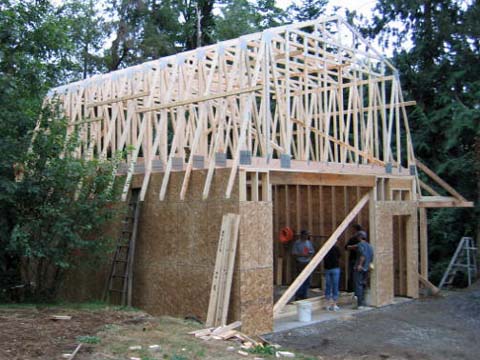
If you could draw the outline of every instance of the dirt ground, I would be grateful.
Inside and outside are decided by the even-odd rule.
[[[0,305],[0,360],[29,360],[33,359],[48,360],[64,359],[61,355],[72,353],[81,342],[82,346],[74,360],[129,360],[133,359],[144,360],[204,360],[223,359],[227,360],[244,359],[246,357],[238,354],[241,344],[230,341],[209,340],[205,341],[188,334],[189,331],[205,328],[202,324],[193,321],[166,317],[155,318],[141,311],[131,310],[127,311],[116,308],[108,308],[101,304],[82,304],[77,307],[67,306],[44,307]],[[247,358],[275,359],[273,355],[268,354],[249,353]],[[52,320],[52,315],[68,315],[73,317],[69,320]],[[308,360],[312,358],[297,354],[297,359]],[[131,349],[132,346],[141,348]],[[149,347],[157,345],[154,349]]]
[[[151,360],[168,359],[172,360],[251,359],[275,359],[273,355],[251,353],[245,357],[238,354],[240,344],[216,340],[204,341],[187,334],[190,331],[203,328],[201,324],[191,321],[166,317],[155,318],[139,311],[129,311],[97,305],[85,304],[78,306],[47,307],[29,306],[0,306],[0,360],[28,360],[32,359],[49,360],[62,359],[62,354],[71,353],[80,342],[83,346],[74,360],[91,360],[128,359]],[[340,359],[457,359],[476,360],[480,358],[480,282],[468,290],[453,292],[441,297],[412,301],[356,314],[346,319],[329,321],[280,333],[266,335],[266,339],[296,353],[296,359],[319,359],[323,360]],[[51,320],[52,315],[71,315],[71,320]],[[150,345],[158,345],[157,349],[151,349]],[[141,348],[131,349],[132,345]]]
[[[77,337],[82,336],[87,337],[95,334],[107,324],[121,323],[136,316],[134,312],[118,311],[105,309],[99,310],[89,310],[78,308],[23,306],[0,306],[0,359],[5,360],[53,359],[60,358],[61,354],[71,352],[78,344]],[[71,315],[73,320],[52,320],[52,315]]]
[[[476,360],[480,359],[480,281],[467,290],[451,292],[441,297],[417,300],[360,313],[347,320],[334,320],[275,334],[268,335],[267,338],[284,346],[324,359],[453,359]]]

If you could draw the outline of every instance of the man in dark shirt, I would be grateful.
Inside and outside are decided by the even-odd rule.
[[[327,310],[332,311],[339,311],[340,309],[337,304],[339,296],[339,290],[340,268],[339,266],[340,250],[338,246],[334,245],[327,254],[324,259],[324,265],[326,282],[325,291],[325,296],[327,303]]]
[[[357,256],[356,245],[360,242],[357,236],[359,232],[363,230],[362,226],[358,224],[354,224],[352,227],[355,232],[353,236],[349,239],[345,246],[345,250],[349,251],[348,266],[348,277],[347,292],[354,292],[354,283],[353,279],[354,271],[354,266],[357,260]]]
[[[292,254],[296,260],[296,276],[298,276],[308,264],[312,258],[315,251],[313,245],[309,239],[310,233],[306,230],[302,230],[300,235],[300,239],[296,240],[293,245]],[[309,276],[300,287],[297,291],[295,296],[295,300],[302,300],[308,298],[308,290],[310,286],[311,276]]]
[[[364,293],[366,288],[369,269],[374,257],[373,247],[367,242],[367,235],[365,231],[361,231],[357,234],[360,241],[356,246],[357,248],[357,260],[355,264],[354,272],[355,292],[355,296],[357,300],[357,308],[365,306]]]

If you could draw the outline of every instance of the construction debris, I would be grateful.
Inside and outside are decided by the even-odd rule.
[[[131,346],[130,345],[129,350],[141,350],[142,346],[137,345],[135,346]]]
[[[291,352],[285,351],[277,351],[276,353],[276,357],[279,358],[283,357],[286,358],[294,358],[295,356],[295,354]]]
[[[213,340],[232,341],[236,341],[240,346],[239,350],[233,346],[228,346],[226,350],[229,351],[237,351],[238,354],[245,356],[256,353],[260,348],[260,351],[268,350],[270,354],[274,355],[278,358],[294,358],[296,354],[286,351],[278,351],[282,347],[277,344],[273,344],[265,340],[259,336],[249,336],[236,329],[240,327],[241,323],[239,320],[228,325],[211,328],[213,327],[192,331],[187,333],[205,341]],[[257,357],[254,359],[262,359]]]
[[[79,351],[83,344],[81,342],[76,348],[69,358],[70,360],[74,359],[74,358]]]
[[[72,317],[71,316],[63,315],[52,315],[51,318],[51,320],[71,320]]]

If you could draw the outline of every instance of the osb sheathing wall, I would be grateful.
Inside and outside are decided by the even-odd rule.
[[[272,267],[272,210],[271,203],[263,202],[239,202],[238,180],[235,186],[230,199],[224,199],[230,169],[218,169],[214,176],[208,200],[202,200],[202,188],[205,181],[206,171],[196,170],[192,172],[189,190],[184,201],[178,200],[184,172],[172,172],[165,201],[159,201],[159,191],[163,174],[153,174],[143,206],[136,249],[134,272],[134,305],[156,315],[186,316],[191,314],[205,321],[207,312],[218,241],[223,213],[236,213],[241,215],[240,230],[229,315],[230,321],[242,320],[242,330],[251,334],[272,331],[273,282]],[[134,180],[134,186],[141,182],[141,178]]]
[[[419,294],[418,281],[418,246],[417,215],[417,206],[415,202],[409,201],[373,201],[370,205],[370,226],[374,233],[370,237],[375,250],[375,267],[371,274],[371,305],[378,306],[382,306],[392,303],[394,296],[394,271],[393,238],[393,216],[398,215],[403,215],[407,216],[405,243],[406,255],[406,288],[408,297],[418,298]]]

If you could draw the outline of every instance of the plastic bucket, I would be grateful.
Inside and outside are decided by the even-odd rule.
[[[308,302],[299,302],[298,304],[297,302],[297,307],[298,321],[303,322],[310,322],[312,319],[312,304]]]

